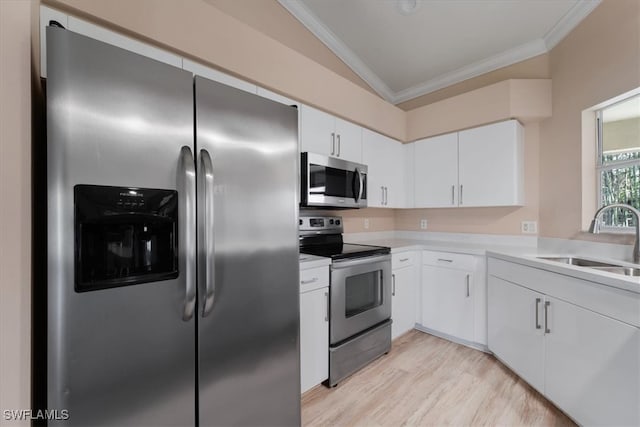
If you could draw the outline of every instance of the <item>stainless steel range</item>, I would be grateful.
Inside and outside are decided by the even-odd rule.
[[[333,216],[301,216],[299,221],[300,253],[331,257],[329,340],[329,374],[328,385],[333,387],[340,381],[383,354],[389,351],[391,344],[391,261],[390,248],[386,247],[343,243],[343,226],[341,217]]]

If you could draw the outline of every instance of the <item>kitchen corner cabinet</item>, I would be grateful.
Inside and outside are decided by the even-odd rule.
[[[416,322],[415,309],[416,284],[418,275],[416,270],[419,252],[404,252],[392,255],[392,340],[414,328]]]
[[[301,389],[302,393],[321,383],[328,378],[329,332],[328,320],[329,306],[329,266],[301,270],[300,275],[300,363]]]
[[[358,163],[362,163],[362,128],[359,126],[308,106],[302,104],[300,119],[300,146],[302,152],[311,152]]]
[[[445,207],[519,206],[524,204],[524,145],[523,128],[515,119],[425,139],[415,142],[414,169],[414,202],[416,208]]]
[[[567,280],[566,276],[552,273],[543,273],[547,279],[541,282],[529,275],[533,269],[517,266],[493,269],[490,260],[488,286],[488,344],[491,351],[514,371],[580,424],[585,425],[640,425],[640,328],[617,320],[564,300],[530,289],[538,283],[552,283],[554,287],[563,287]],[[520,277],[523,285],[501,278],[501,271],[512,277]],[[588,289],[589,282],[583,282],[582,288]]]
[[[421,323],[424,327],[449,336],[469,342],[475,342],[475,310],[476,282],[480,280],[480,276],[477,272],[478,258],[471,255],[424,251],[422,258],[422,316]]]
[[[401,169],[404,162],[404,155],[403,144],[385,136],[367,129],[363,129],[362,142],[362,162],[368,166],[367,182],[368,198],[368,207],[400,208],[405,207],[405,175]]]

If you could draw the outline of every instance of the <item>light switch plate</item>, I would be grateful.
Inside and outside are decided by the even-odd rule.
[[[524,234],[537,234],[537,221],[522,221],[521,224],[521,232]]]
[[[427,228],[427,219],[421,219],[420,224],[420,229],[426,230]]]
[[[370,224],[368,218],[364,218],[364,229],[368,229]]]

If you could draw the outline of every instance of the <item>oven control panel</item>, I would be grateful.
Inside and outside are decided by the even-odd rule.
[[[343,224],[342,217],[336,216],[300,216],[299,221],[299,235],[318,234],[337,234],[343,232]]]

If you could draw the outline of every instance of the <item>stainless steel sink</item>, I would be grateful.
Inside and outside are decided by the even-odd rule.
[[[604,262],[591,260],[575,257],[538,257],[539,259],[556,262],[564,264],[588,268],[599,271],[603,271],[626,276],[640,277],[640,268],[626,266]]]
[[[539,259],[551,261],[571,265],[585,267],[622,267],[617,264],[613,264],[604,262],[594,261],[586,259],[574,257],[538,257]]]
[[[628,276],[632,276],[636,277],[640,276],[640,268],[629,267],[619,266],[613,266],[611,267],[590,267],[596,270],[608,272]]]

